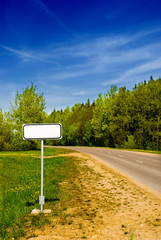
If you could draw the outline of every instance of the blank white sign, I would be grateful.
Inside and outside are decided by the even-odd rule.
[[[24,124],[23,127],[23,138],[24,140],[41,139],[61,139],[62,135],[62,125],[60,124]]]

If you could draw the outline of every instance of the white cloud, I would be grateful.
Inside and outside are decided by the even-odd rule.
[[[22,50],[18,50],[7,46],[0,45],[0,49],[1,48],[11,53],[16,55],[17,56],[22,58],[24,62],[25,61],[29,59],[32,60],[33,60],[45,62],[54,64],[58,64],[56,62],[46,59],[43,55],[42,53],[42,55],[36,52],[32,52],[28,50],[26,51]]]
[[[49,75],[48,78],[51,81],[61,81],[73,78],[79,78],[84,76],[90,79],[93,75],[97,75],[106,74],[108,78],[109,73],[113,73],[115,77],[114,83],[119,82],[117,78],[116,80],[117,75],[121,79],[130,75],[134,75],[139,73],[143,73],[144,71],[158,69],[160,65],[160,57],[159,53],[161,50],[161,46],[160,42],[152,43],[145,45],[144,44],[137,47],[135,45],[131,46],[131,41],[129,37],[125,38],[125,37],[119,38],[121,39],[115,37],[112,45],[112,41],[107,38],[101,38],[85,42],[79,45],[71,46],[73,47],[60,48],[55,51],[55,59],[61,60],[65,58],[67,63],[62,64],[61,71],[55,71],[54,74]],[[106,83],[104,81],[104,86]]]
[[[80,43],[71,42],[70,45],[65,44],[61,47],[50,46],[40,50],[29,50],[17,49],[6,46],[0,46],[3,49],[23,59],[21,67],[26,69],[28,66],[26,62],[24,62],[25,58],[33,63],[34,72],[31,73],[26,81],[36,81],[36,84],[45,95],[47,103],[47,110],[57,105],[57,110],[61,106],[73,105],[77,102],[83,101],[87,98],[91,98],[98,93],[105,89],[105,86],[116,84],[120,84],[125,85],[127,81],[132,81],[132,85],[138,81],[146,80],[146,76],[155,75],[154,73],[161,74],[161,59],[160,55],[161,49],[161,45],[160,40],[152,41],[150,40],[151,34],[155,34],[159,29],[153,30],[145,31],[130,35],[103,37],[85,40]],[[7,97],[13,89],[8,88],[3,95],[5,100],[5,93]],[[5,72],[2,67],[2,73],[0,72],[3,77],[5,76]],[[144,38],[148,39],[145,45]],[[44,62],[49,63],[55,63],[53,64],[44,64]],[[1,87],[0,91],[3,91]]]
[[[79,90],[81,91],[75,91],[70,94],[73,96],[86,96],[84,95],[88,96],[97,92],[91,91]]]
[[[128,70],[125,75],[128,76],[137,75],[141,73],[144,73],[159,69],[161,70],[161,57],[153,61],[150,61],[139,66],[135,68]]]
[[[161,74],[161,57],[160,57],[155,60],[146,62],[146,63],[141,64],[138,66],[124,71],[124,73],[119,77],[118,78],[107,81],[105,81],[102,85],[104,86],[112,84],[116,84],[122,82],[126,80],[131,80],[135,79],[135,81],[142,78],[140,77],[143,76],[144,76],[144,79],[148,72],[150,77],[151,74],[152,76],[152,72],[153,74],[155,70],[159,70]]]
[[[34,59],[37,58],[30,53],[23,51],[18,50],[10,47],[0,45],[1,49],[2,47],[3,49],[15,54],[25,58],[32,58]]]

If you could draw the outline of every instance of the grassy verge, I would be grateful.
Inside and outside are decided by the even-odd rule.
[[[8,240],[13,238],[15,239],[24,235],[26,230],[21,227],[26,222],[25,215],[30,213],[32,209],[36,208],[40,208],[38,201],[40,194],[40,169],[41,165],[39,156],[40,156],[40,151],[27,151],[25,152],[1,152],[0,155],[0,177],[0,221],[0,235],[2,240],[6,239]],[[58,197],[60,191],[59,187],[59,183],[65,180],[68,174],[69,166],[67,158],[63,157],[44,158],[44,193],[46,200],[46,207],[52,203],[59,200]],[[44,148],[44,156],[51,156],[68,153],[69,151],[61,149],[50,149]]]
[[[40,193],[40,157],[40,152],[23,152],[15,154],[3,153],[0,158],[3,167],[1,183],[3,191],[1,197],[1,218],[0,227],[3,240],[21,239],[22,240],[39,238],[48,240],[52,239],[59,240],[65,239],[68,240],[93,239],[98,240],[117,239],[132,240],[149,239],[153,240],[160,239],[161,225],[161,201],[132,182],[127,178],[87,155],[79,153],[66,154],[72,152],[68,150],[45,148],[44,167],[44,194],[46,199],[45,206],[46,209],[52,209],[52,213],[48,215],[42,214],[35,216],[30,214],[31,210],[35,208],[40,208],[38,201]],[[53,156],[57,156],[49,158],[48,156]]]
[[[40,239],[50,240],[51,239],[60,240],[64,239],[69,240],[74,239],[76,240],[85,239],[89,240],[94,239],[96,240],[101,239],[103,240],[112,239],[136,240],[145,239],[153,240],[160,239],[161,223],[161,201],[135,184],[128,178],[121,175],[112,169],[107,168],[105,165],[92,158],[87,155],[79,153],[67,155],[68,161],[67,178],[59,184],[60,190],[57,196],[59,200],[50,203],[49,207],[52,209],[52,213],[47,216],[42,216],[28,217],[28,221],[25,226],[28,230],[28,234],[22,240],[31,239],[33,240],[36,236]]]

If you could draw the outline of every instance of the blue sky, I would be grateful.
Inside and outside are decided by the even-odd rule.
[[[46,99],[46,110],[49,114],[54,108],[59,109],[63,109],[68,106],[72,106],[76,103],[81,102],[85,102],[88,98],[92,101],[97,98],[99,93],[106,93],[110,86],[115,84],[119,87],[124,86],[131,90],[136,83],[148,80],[151,74],[154,79],[161,77],[161,0],[138,0],[132,1],[114,0],[110,1],[106,0],[85,0],[78,1],[68,0],[5,0],[7,1],[0,0],[0,107],[4,111],[8,111],[17,89],[21,93],[32,81],[38,86],[38,92],[43,92]]]

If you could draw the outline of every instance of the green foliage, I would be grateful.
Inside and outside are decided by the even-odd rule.
[[[93,102],[91,105],[89,99],[86,104],[76,104],[71,108],[67,107],[63,112],[63,110],[59,111],[54,110],[48,117],[47,120],[49,122],[61,122],[63,127],[63,138],[59,141],[47,141],[47,143],[57,145],[55,144],[66,145],[88,145],[88,141],[86,137],[85,138],[87,127],[88,129],[87,124],[91,119],[93,114],[94,104]]]
[[[49,116],[51,122],[57,121],[62,123],[63,127],[63,139],[57,144],[66,145],[71,145],[104,146],[113,147],[136,148],[161,151],[161,79],[156,80],[155,81],[151,75],[149,82],[144,81],[144,83],[135,84],[135,88],[131,91],[127,90],[126,87],[122,87],[118,90],[116,86],[112,86],[110,90],[105,95],[99,94],[96,100],[91,105],[89,99],[86,104],[76,104],[71,108],[59,111],[54,110]]]
[[[112,104],[111,111],[109,117],[109,121],[110,121],[109,125],[109,129],[113,138],[114,140],[115,138],[115,146],[116,144],[119,148],[121,146],[125,138],[126,140],[127,136],[128,135],[129,135],[131,119],[130,110],[130,99],[131,95],[130,91],[126,90],[125,86],[124,88],[120,88],[118,94],[116,94]]]
[[[86,123],[85,129],[85,133],[83,138],[85,145],[89,146],[93,146],[95,144],[94,139],[94,132],[90,121]]]
[[[36,93],[37,89],[37,87],[32,84],[30,85],[32,86],[27,86],[27,88],[21,93],[16,92],[16,95],[14,101],[14,105],[11,105],[11,116],[12,116],[15,123],[19,126],[19,124],[26,123],[32,123],[43,122],[45,117],[45,111],[44,113],[45,105],[45,100],[43,94],[38,94]]]
[[[14,100],[14,104],[11,104],[11,110],[9,114],[10,121],[12,121],[13,126],[12,132],[12,136],[11,149],[14,150],[22,150],[35,149],[40,148],[39,143],[38,141],[26,141],[22,140],[22,128],[23,124],[28,123],[42,123],[45,121],[46,115],[44,109],[45,111],[45,100],[43,94],[39,94],[35,91],[37,91],[37,87],[32,84],[30,85],[32,86],[27,86],[27,87],[22,93],[16,92],[16,95]]]
[[[128,140],[126,142],[125,140],[122,147],[128,149],[137,149],[138,147],[135,140],[133,135],[127,136]]]
[[[1,109],[0,110],[0,151],[10,150],[10,146],[12,137],[12,123],[6,119],[8,118],[3,113]]]
[[[118,89],[114,84],[106,94],[99,94],[96,100],[91,104],[89,98],[86,103],[76,103],[73,107],[58,111],[54,109],[52,113],[47,116],[45,113],[45,100],[43,94],[38,94],[36,86],[32,84],[25,89],[21,94],[17,92],[14,102],[8,115],[3,114],[0,110],[0,150],[23,150],[40,148],[39,141],[26,141],[22,140],[22,127],[23,123],[39,123],[43,122],[54,123],[61,123],[63,127],[63,136],[61,140],[47,140],[45,144],[52,145],[85,145],[89,146],[128,147],[133,146],[133,148],[145,149],[158,151],[161,150],[161,79],[155,80],[150,75],[150,81],[137,84],[132,91],[127,90],[125,86]]]
[[[155,81],[151,78],[147,85],[143,84],[139,84],[136,91],[133,92],[133,100],[132,98],[133,106],[133,121],[134,135],[139,147],[140,148],[147,149],[151,148],[151,150],[157,150],[161,149],[161,79],[159,79]]]
[[[91,121],[91,125],[93,129],[95,139],[95,143],[96,141],[98,145],[102,145],[103,143],[103,119],[104,103],[104,99],[102,95],[103,94],[99,94],[98,98],[96,99],[95,106],[93,113],[93,115]]]
[[[41,155],[40,151],[25,151],[27,152],[9,153],[5,152],[1,153],[0,162],[1,166],[0,171],[0,183],[1,187],[0,196],[0,234],[2,237],[2,239],[10,239],[11,236],[15,238],[23,236],[24,232],[22,232],[22,227],[23,216],[30,213],[34,208],[40,209],[39,203],[40,189],[41,170],[40,169],[41,165],[39,156]],[[64,157],[55,157],[51,158],[46,158],[44,162],[44,186],[45,204],[47,208],[56,201],[59,201],[59,183],[63,181],[67,176],[69,169],[69,160]],[[44,148],[44,155],[56,155],[60,153],[68,153],[68,151],[62,150],[50,149]],[[40,221],[36,220],[33,216],[32,223],[36,224],[43,225],[45,218]]]

